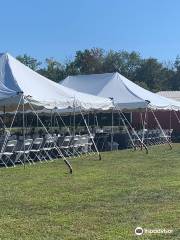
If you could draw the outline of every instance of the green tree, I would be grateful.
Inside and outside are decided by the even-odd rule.
[[[36,59],[32,57],[27,55],[28,54],[23,54],[25,55],[20,55],[16,57],[17,59],[18,60],[24,64],[25,65],[32,69],[32,70],[37,71],[39,68],[41,64],[41,62],[40,62]]]
[[[17,59],[27,66],[36,71],[42,75],[56,82],[58,82],[63,79],[69,75],[86,74],[102,73],[113,72],[118,72],[136,83],[141,86],[152,91],[167,90],[180,90],[180,57],[178,56],[173,64],[164,64],[160,62],[154,58],[142,59],[139,53],[134,51],[130,52],[124,51],[115,51],[111,50],[107,52],[100,48],[93,48],[89,49],[86,49],[82,51],[77,51],[74,59],[70,60],[65,63],[61,63],[57,61],[53,58],[47,58],[45,61],[45,66],[41,69],[41,62],[30,56],[26,54],[17,56]]]
[[[104,50],[99,48],[93,48],[89,50],[87,49],[86,49],[83,51],[77,51],[76,54],[74,61],[74,66],[80,74],[85,74],[102,73],[103,71],[104,52]]]
[[[178,55],[175,60],[174,65],[174,74],[171,78],[170,81],[171,89],[174,90],[180,90],[180,56]]]
[[[59,62],[53,59],[54,58],[49,58],[47,59],[46,60],[46,67],[39,70],[38,69],[38,73],[39,73],[44,76],[56,82],[58,82],[66,77],[65,66]]]
[[[65,70],[66,76],[72,75],[76,75],[80,74],[79,68],[77,67],[74,61],[69,61],[66,63]]]
[[[126,77],[132,80],[134,80],[136,71],[140,66],[142,60],[139,54],[133,51],[134,52],[129,53],[126,51],[121,51],[117,52],[112,50],[110,50],[105,57],[103,67],[104,72],[118,72],[125,76]]]
[[[136,82],[144,82],[150,90],[157,91],[157,90],[161,90],[161,85],[164,80],[164,75],[163,73],[164,69],[163,64],[158,62],[158,60],[153,58],[149,58],[142,61],[141,66],[137,69],[135,79]]]

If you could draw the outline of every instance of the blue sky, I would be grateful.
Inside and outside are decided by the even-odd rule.
[[[1,10],[0,15],[0,52],[6,51],[15,56],[19,54],[26,53],[41,60],[47,57],[52,57],[62,61],[72,58],[77,50],[94,47],[100,47],[106,50],[112,49],[119,50],[137,51],[144,57],[155,57],[161,60],[174,60],[177,54],[180,54],[180,0],[26,0],[0,0],[0,6]]]

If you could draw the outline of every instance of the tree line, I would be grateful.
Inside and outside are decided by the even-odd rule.
[[[60,81],[69,75],[88,74],[107,73],[114,72],[118,72],[130,80],[141,86],[154,92],[168,90],[180,90],[180,58],[178,55],[174,61],[170,62],[160,62],[158,59],[150,57],[151,58],[142,58],[140,54],[134,51],[128,52],[123,50],[119,51],[110,50],[106,51],[100,48],[93,48],[91,49],[86,49],[82,51],[81,50],[76,52],[74,59],[63,62],[56,61],[54,58],[49,58],[45,59],[45,64],[39,61],[33,57],[26,54],[17,56],[17,59],[35,71],[48,78],[56,82]]]

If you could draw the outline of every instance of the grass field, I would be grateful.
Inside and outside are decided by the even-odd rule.
[[[74,169],[74,175],[67,174],[66,168],[61,160],[41,164],[39,163],[34,166],[27,166],[25,169],[21,166],[9,169],[0,169],[0,239],[10,239],[25,240],[29,239],[38,240],[42,240],[46,239],[51,240],[57,239],[68,240],[111,240],[122,239],[126,240],[131,239],[180,239],[180,144],[175,144],[172,152],[165,146],[151,147],[148,155],[140,151],[134,152],[130,150],[125,150],[117,152],[102,153],[102,162],[93,157],[84,159],[74,159],[71,161]],[[173,229],[173,234],[146,234],[142,236],[135,236],[134,229],[138,226],[150,229],[159,228]]]

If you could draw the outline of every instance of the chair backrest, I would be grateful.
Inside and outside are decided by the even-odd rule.
[[[88,143],[89,145],[93,145],[93,142],[94,136],[90,135],[92,136],[88,135],[87,138],[88,136]],[[136,136],[136,138],[137,138],[137,137]]]
[[[40,149],[41,146],[43,141],[43,138],[36,138],[33,142],[32,146],[33,144],[32,149],[36,149],[36,150]]]
[[[87,145],[88,143],[88,136],[81,136],[80,143],[83,145]]]
[[[44,143],[44,147],[53,147],[54,146],[56,142],[56,138],[54,137],[50,137],[46,139]]]
[[[64,141],[71,141],[72,137],[73,136],[65,136]]]
[[[78,136],[74,136],[71,143],[73,146],[77,146],[75,145],[79,144],[80,138],[79,134]]]
[[[33,139],[25,139],[24,143],[24,147],[25,151],[30,150],[31,146],[32,148]],[[22,143],[22,147],[23,149],[23,145]]]
[[[93,135],[89,135],[87,136],[90,141],[93,141],[94,137]]]
[[[59,148],[62,144],[64,140],[64,136],[58,136],[57,142],[57,146],[59,146]]]
[[[17,139],[16,135],[11,135],[11,137],[10,135],[8,139],[11,140],[16,140]]]
[[[13,152],[17,144],[17,140],[9,140],[6,145],[6,147],[5,151],[8,152]]]
[[[65,137],[61,146],[64,147],[65,147],[69,146],[72,139],[72,136],[65,136]]]

